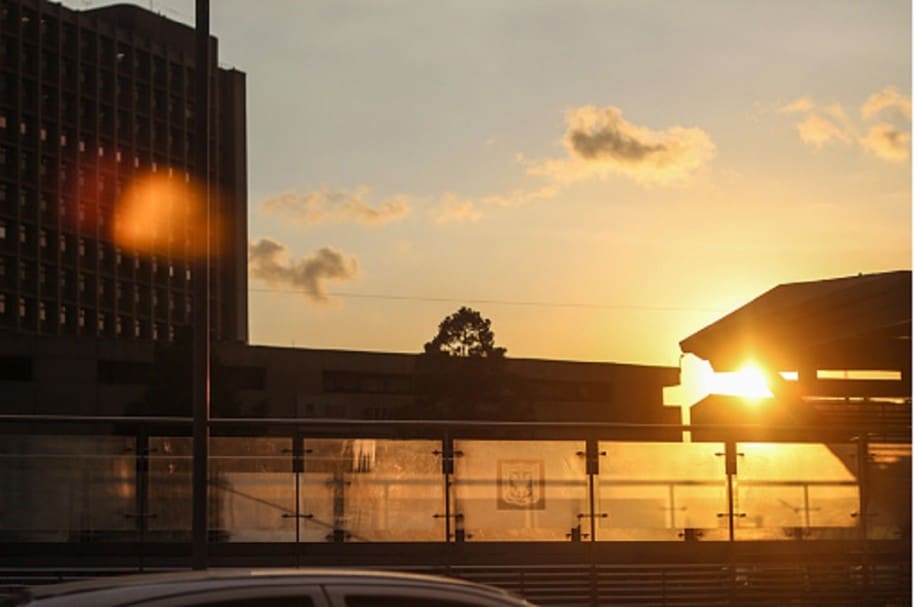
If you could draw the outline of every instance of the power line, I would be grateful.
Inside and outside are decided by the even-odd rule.
[[[333,292],[328,296],[349,299],[376,299],[380,300],[475,304],[504,305],[538,307],[629,310],[665,312],[723,312],[723,309],[679,306],[656,306],[629,304],[608,304],[569,302],[554,302],[492,299],[455,298],[367,293]],[[311,292],[302,289],[279,289],[250,287],[248,291],[278,294],[307,294]]]

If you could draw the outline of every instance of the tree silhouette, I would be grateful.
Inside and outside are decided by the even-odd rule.
[[[425,419],[491,419],[510,418],[513,414],[505,400],[510,395],[506,371],[506,348],[496,346],[490,320],[483,318],[479,312],[467,307],[462,307],[456,312],[448,316],[440,323],[437,335],[424,346],[424,354],[418,358],[416,367],[417,401],[413,407],[402,410],[403,415]]]
[[[438,334],[424,346],[425,353],[429,355],[441,354],[449,357],[490,358],[503,358],[506,352],[506,348],[494,346],[494,335],[491,329],[491,321],[482,317],[479,312],[470,308],[463,306],[456,312],[445,318],[439,325]]]

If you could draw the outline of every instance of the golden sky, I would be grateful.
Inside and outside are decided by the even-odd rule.
[[[677,365],[678,341],[779,283],[911,267],[911,3],[775,2],[528,1],[264,3],[252,12],[247,1],[212,2],[212,31],[220,39],[220,60],[247,73],[251,342],[306,347],[419,352],[442,318],[466,303],[492,319],[497,342],[512,356]],[[193,2],[156,0],[153,7],[174,19],[193,23]]]

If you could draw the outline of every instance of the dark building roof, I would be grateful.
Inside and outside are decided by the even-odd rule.
[[[806,282],[782,284],[680,342],[681,350],[707,360],[719,371],[735,369],[751,360],[773,371],[820,369],[871,369],[907,371],[911,364],[911,271],[906,270]]]

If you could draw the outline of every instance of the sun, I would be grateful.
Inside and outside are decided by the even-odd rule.
[[[755,363],[747,363],[735,372],[712,372],[705,378],[708,392],[712,394],[730,395],[742,397],[748,400],[757,400],[773,397],[764,372]]]

